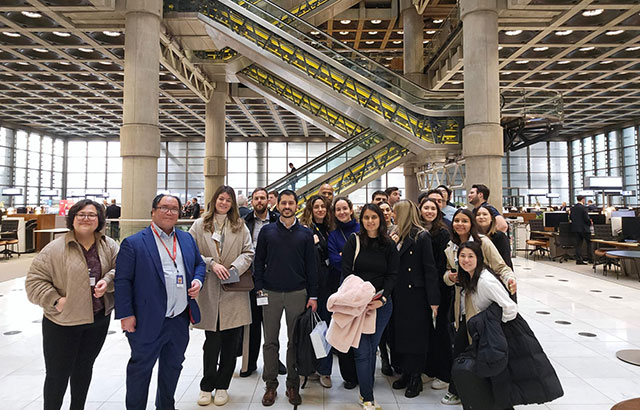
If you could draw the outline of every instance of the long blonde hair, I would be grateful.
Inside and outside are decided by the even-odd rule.
[[[209,203],[207,210],[203,217],[203,222],[205,230],[214,233],[214,228],[215,206],[218,197],[223,193],[226,193],[231,197],[232,205],[226,215],[231,225],[232,231],[234,234],[242,227],[244,223],[239,214],[235,192],[232,187],[225,185],[221,185],[215,192]]]
[[[411,200],[402,200],[394,205],[393,209],[395,216],[396,228],[396,232],[401,240],[403,240],[409,235],[412,230],[417,230],[416,236],[419,233],[425,230],[421,223],[417,206]]]

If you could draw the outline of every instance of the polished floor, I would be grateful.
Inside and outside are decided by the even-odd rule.
[[[519,301],[520,311],[533,329],[551,360],[563,384],[565,395],[552,403],[518,408],[564,410],[608,410],[617,402],[640,395],[640,368],[620,361],[614,356],[619,349],[640,349],[640,290],[635,287],[636,278],[603,278],[599,274],[589,276],[590,268],[566,264],[534,262],[518,258],[514,260],[519,281]],[[0,262],[0,409],[42,409],[42,386],[44,375],[41,341],[41,310],[27,301],[24,290],[24,273],[30,262],[30,256],[25,255],[17,259]],[[96,363],[87,405],[88,410],[123,409],[125,369],[129,354],[129,347],[117,321],[113,321],[104,347]],[[191,334],[191,340],[176,394],[178,410],[201,409],[195,402],[198,397],[203,333],[195,329]],[[384,409],[461,409],[461,406],[445,406],[438,403],[444,392],[427,388],[418,398],[408,399],[390,387],[393,378],[387,378],[378,371],[375,388],[376,399]],[[303,408],[357,410],[357,390],[348,391],[341,387],[339,373],[335,365],[332,389],[323,389],[316,380],[302,392]],[[257,373],[247,379],[239,378],[236,373],[230,387],[230,401],[224,409],[259,409],[264,386]],[[284,377],[280,375],[281,383],[275,409],[291,408],[284,394]],[[153,397],[155,389],[154,383],[149,394]]]

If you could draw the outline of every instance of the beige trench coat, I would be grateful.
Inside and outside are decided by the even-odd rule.
[[[224,232],[225,240],[221,255],[219,255],[211,232],[205,230],[203,218],[199,218],[194,223],[189,231],[195,240],[207,266],[205,281],[197,299],[201,314],[201,321],[193,327],[211,331],[218,331],[218,318],[220,319],[219,330],[225,330],[239,327],[250,324],[252,320],[249,296],[249,292],[228,292],[223,290],[219,279],[211,269],[212,261],[222,264],[228,269],[233,265],[240,274],[252,274],[249,270],[253,259],[254,253],[252,246],[252,238],[246,225],[242,224],[241,229],[234,233],[229,223],[225,225]]]

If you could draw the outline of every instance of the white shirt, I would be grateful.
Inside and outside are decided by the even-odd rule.
[[[471,294],[471,299],[478,313],[486,309],[494,302],[498,304],[502,309],[502,321],[507,322],[515,318],[518,312],[517,305],[509,296],[507,291],[503,285],[492,273],[485,269],[481,272],[476,291]]]

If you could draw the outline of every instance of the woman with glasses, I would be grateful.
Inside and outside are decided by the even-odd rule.
[[[222,185],[215,192],[203,217],[196,220],[189,231],[195,240],[207,266],[206,280],[197,299],[201,312],[201,321],[193,327],[205,330],[205,340],[203,348],[203,376],[200,382],[200,393],[197,403],[202,406],[210,405],[214,389],[213,403],[218,406],[226,404],[230,398],[227,393],[236,363],[236,357],[239,349],[243,326],[250,324],[252,319],[249,296],[249,291],[235,291],[225,290],[222,283],[231,277],[239,279],[241,275],[252,275],[250,269],[254,254],[251,235],[243,220],[239,215],[235,192],[230,186]]]
[[[42,322],[43,348],[46,375],[44,385],[44,410],[61,409],[67,385],[71,386],[71,397],[70,410],[83,409],[92,376],[93,365],[104,343],[110,321],[110,315],[114,306],[113,285],[116,258],[120,247],[114,240],[104,235],[101,231],[105,223],[105,214],[102,204],[86,199],[78,202],[69,209],[67,220],[69,232],[49,243],[34,259],[28,271],[25,286],[28,298],[33,303],[42,306],[44,315]]]

